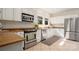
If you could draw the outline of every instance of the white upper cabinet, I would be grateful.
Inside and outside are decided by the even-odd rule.
[[[12,20],[17,21],[21,21],[22,18],[21,17],[22,9],[20,8],[0,8],[0,19],[7,20]]]
[[[31,8],[22,8],[22,12],[25,13],[33,15],[37,14],[36,13],[35,9]]]
[[[22,9],[20,8],[14,8],[14,20],[17,21],[21,21],[22,19],[22,14],[21,16],[22,12]]]
[[[0,18],[1,20],[1,15],[2,13],[1,12],[2,8],[0,8]]]
[[[0,19],[7,20],[8,20],[21,21],[22,19],[22,13],[31,14],[31,15],[35,15],[36,12],[35,9],[31,8],[0,8]]]
[[[3,8],[2,11],[2,19],[7,20],[13,20],[13,8]]]

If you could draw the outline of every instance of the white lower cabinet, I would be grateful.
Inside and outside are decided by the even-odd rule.
[[[64,29],[55,29],[57,34],[55,35],[62,37],[64,37]]]
[[[0,51],[23,51],[24,43],[24,41],[23,41],[9,45],[1,47],[0,46]]]
[[[50,29],[47,29],[46,37],[47,39],[55,35],[57,35],[56,29],[52,28],[48,28]]]
[[[36,36],[37,42],[40,42],[41,40],[41,29],[39,29],[38,31],[37,29]]]

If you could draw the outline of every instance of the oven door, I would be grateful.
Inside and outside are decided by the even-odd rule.
[[[33,32],[29,33],[25,33],[25,35],[26,41],[30,41],[31,40],[36,39],[36,32]]]

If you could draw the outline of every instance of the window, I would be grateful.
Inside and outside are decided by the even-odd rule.
[[[45,25],[48,25],[48,20],[49,19],[45,18]]]
[[[38,24],[42,24],[42,22],[43,18],[40,16],[38,16]]]

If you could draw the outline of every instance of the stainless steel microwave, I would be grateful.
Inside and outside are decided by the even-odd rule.
[[[27,22],[33,22],[34,20],[34,15],[26,14],[27,13],[22,13],[22,21]]]

